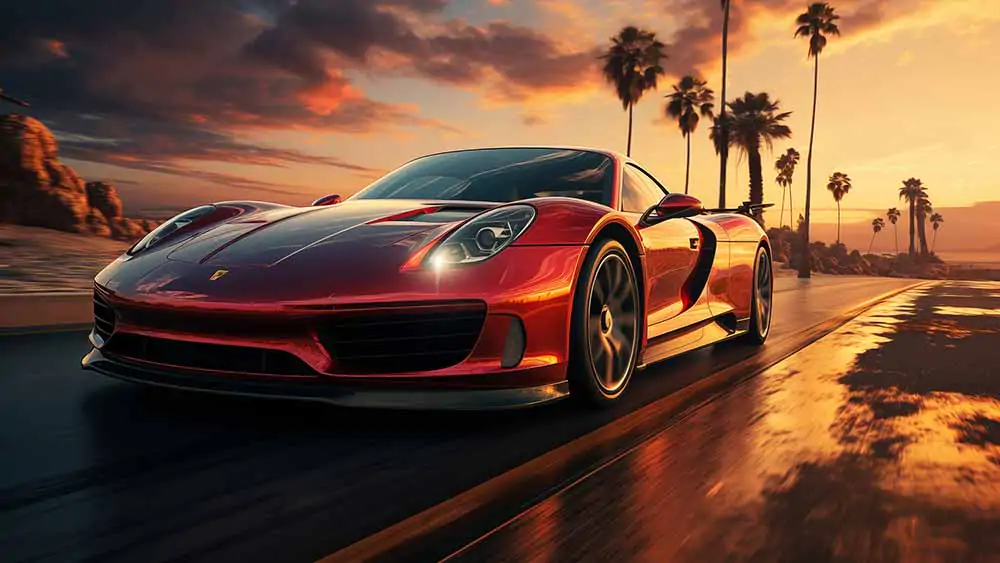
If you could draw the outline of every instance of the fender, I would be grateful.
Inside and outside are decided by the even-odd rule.
[[[532,226],[514,242],[512,246],[589,246],[601,231],[611,223],[615,223],[627,231],[638,249],[640,254],[644,254],[641,238],[628,217],[603,205],[587,201],[569,198],[553,197],[518,203],[527,203],[535,207],[537,215]]]

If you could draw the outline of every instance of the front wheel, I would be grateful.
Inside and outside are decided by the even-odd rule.
[[[634,267],[626,251],[617,241],[607,240],[594,244],[588,254],[580,274],[574,301],[573,324],[571,328],[571,353],[568,376],[571,395],[593,406],[607,406],[624,393],[635,369],[639,349],[640,321],[640,303]]]
[[[761,345],[766,341],[770,331],[773,302],[773,274],[771,256],[764,246],[758,248],[755,260],[752,291],[750,326],[744,340],[750,344]]]

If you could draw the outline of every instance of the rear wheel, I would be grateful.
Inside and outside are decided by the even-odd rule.
[[[635,271],[627,252],[616,240],[606,240],[592,245],[581,272],[574,301],[573,325],[571,329],[571,350],[569,380],[571,395],[593,406],[604,406],[613,402],[624,393],[635,369],[638,354],[640,306]]]
[[[750,327],[743,340],[749,343],[759,345],[763,344],[769,335],[771,322],[773,301],[773,276],[771,256],[764,246],[758,248],[755,260],[752,293]]]

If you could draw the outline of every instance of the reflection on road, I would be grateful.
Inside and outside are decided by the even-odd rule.
[[[1000,561],[1000,380],[997,376],[1000,323],[1000,284],[950,282],[910,291],[885,302],[720,399],[706,405],[627,456],[541,504],[456,555],[461,560],[553,560],[558,560],[742,561]]]

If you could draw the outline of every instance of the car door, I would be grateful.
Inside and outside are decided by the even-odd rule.
[[[621,207],[623,212],[636,215],[634,220],[643,243],[646,256],[648,338],[654,338],[667,331],[656,326],[681,313],[685,306],[682,296],[683,285],[694,270],[698,254],[699,233],[696,226],[689,220],[682,218],[669,219],[649,226],[638,226],[638,220],[643,212],[660,201],[667,192],[655,178],[635,164],[627,163],[623,168]]]

